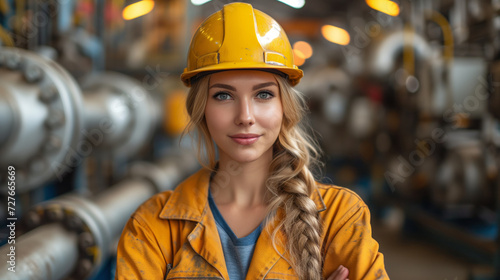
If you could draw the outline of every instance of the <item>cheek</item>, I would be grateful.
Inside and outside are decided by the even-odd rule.
[[[280,114],[275,114],[269,123],[270,126],[272,126],[271,128],[275,131],[276,135],[278,135],[281,129],[282,123],[282,113]]]
[[[205,117],[207,124],[207,126],[210,132],[212,137],[217,137],[221,130],[223,130],[226,125],[227,120],[229,119],[223,110],[218,110],[209,105],[208,104],[205,110]]]
[[[259,119],[260,124],[267,129],[271,130],[278,134],[281,128],[282,121],[283,117],[283,114],[281,104],[276,105],[261,111],[257,115]]]

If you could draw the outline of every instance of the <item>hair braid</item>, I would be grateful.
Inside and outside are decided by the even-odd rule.
[[[322,229],[316,204],[310,197],[312,193],[316,188],[316,183],[309,167],[315,160],[317,153],[312,143],[314,143],[304,132],[299,125],[305,110],[303,98],[282,79],[277,79],[281,89],[284,114],[284,119],[279,138],[275,146],[273,160],[270,167],[271,174],[267,182],[268,190],[274,195],[270,204],[272,215],[280,208],[284,210],[285,214],[273,233],[273,241],[278,231],[282,230],[287,238],[286,246],[291,263],[300,279],[311,280],[317,280],[322,278],[322,260],[320,242]]]

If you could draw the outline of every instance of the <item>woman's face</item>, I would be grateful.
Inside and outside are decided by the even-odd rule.
[[[272,160],[272,147],[278,136],[281,126],[283,114],[279,87],[273,74],[266,72],[254,70],[235,70],[213,73],[210,78],[208,96],[205,111],[205,117],[210,134],[218,147],[220,160],[227,160],[231,159],[241,163],[253,162],[259,159]]]

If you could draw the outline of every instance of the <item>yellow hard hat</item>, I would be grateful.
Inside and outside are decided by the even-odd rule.
[[[245,3],[232,3],[226,5],[219,11],[208,17],[197,30],[192,39],[188,55],[187,67],[180,78],[188,88],[193,77],[208,72],[238,69],[255,69],[271,71],[278,71],[286,75],[291,85],[297,85],[304,73],[294,65],[292,48],[283,29],[273,18]]]

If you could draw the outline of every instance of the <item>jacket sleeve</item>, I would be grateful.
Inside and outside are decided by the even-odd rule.
[[[327,278],[339,265],[343,265],[349,269],[349,280],[356,280],[361,279],[366,280],[388,280],[389,278],[385,270],[383,254],[379,252],[379,244],[373,239],[370,221],[370,213],[368,208],[360,198],[356,196],[359,199],[357,203],[348,206],[347,211],[335,211],[339,215],[335,215],[340,219],[333,219],[332,224],[328,225],[329,240],[325,258],[325,274]]]
[[[154,234],[144,221],[139,217],[132,216],[127,223],[123,231],[118,245],[117,254],[117,262],[115,279],[149,279],[153,280],[160,279],[164,279],[166,274],[167,265]]]

